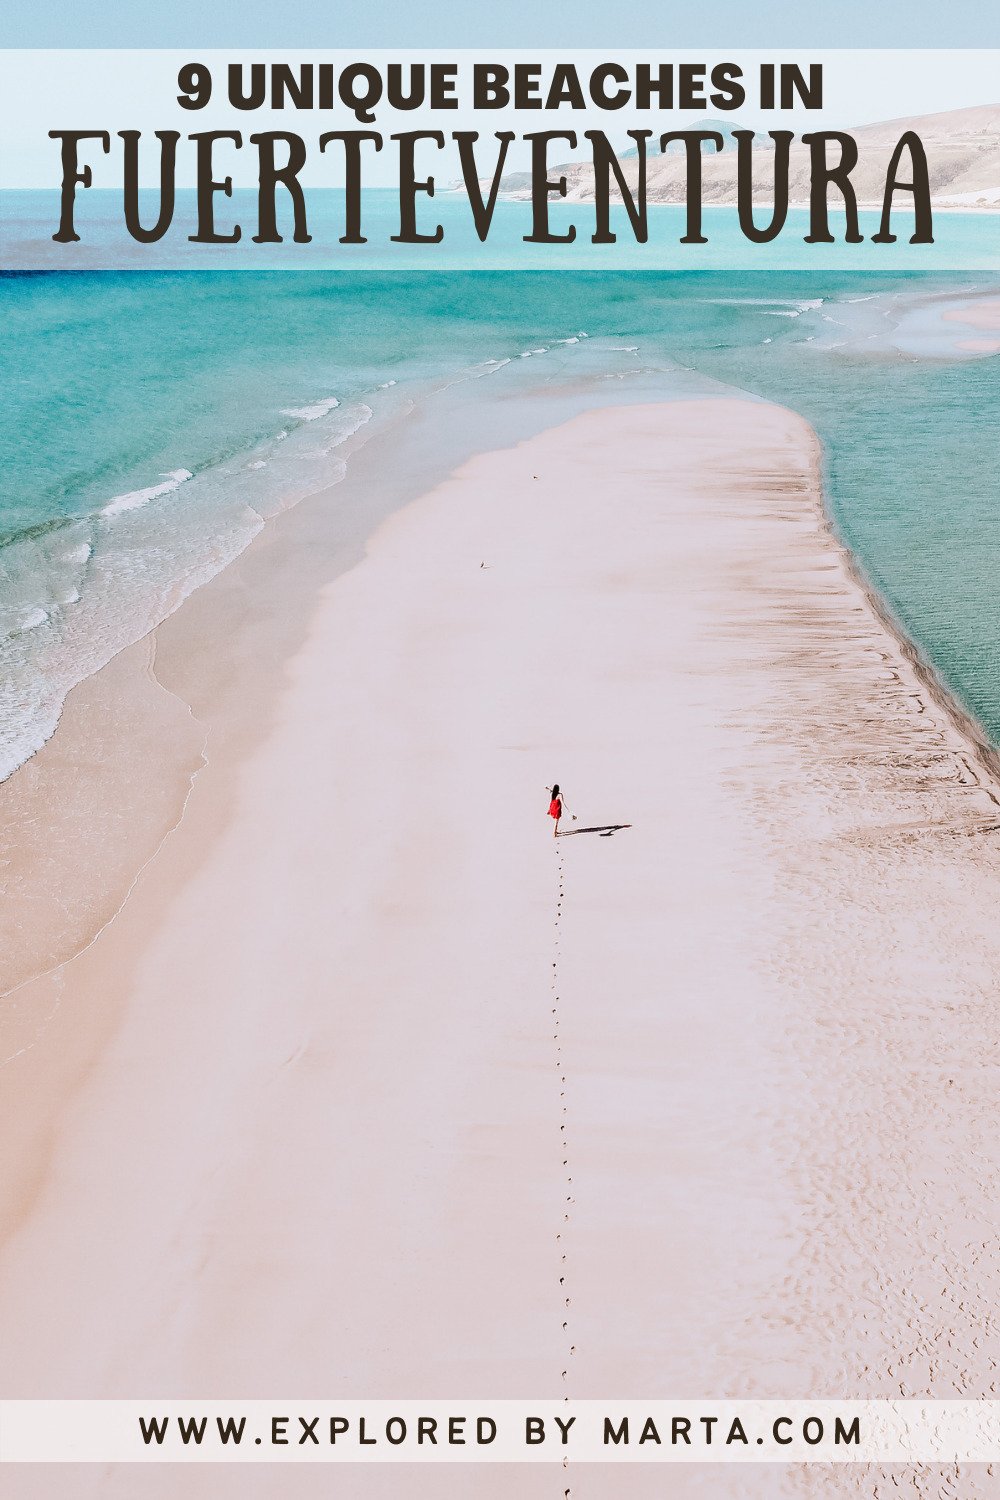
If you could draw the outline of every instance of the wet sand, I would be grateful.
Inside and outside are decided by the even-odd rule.
[[[986,333],[995,334],[1000,333],[1000,299],[990,298],[969,302],[959,307],[946,310],[941,314],[944,320],[963,324]],[[1000,351],[1000,338],[980,338],[964,338],[955,342],[955,348],[962,351],[979,354],[993,354]]]

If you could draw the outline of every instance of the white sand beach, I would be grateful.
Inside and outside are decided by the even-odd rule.
[[[241,704],[257,731],[235,727],[226,690],[242,636],[214,602],[249,563],[241,559],[160,628],[134,679],[168,699],[184,810],[143,824],[140,873],[121,907],[77,954],[14,992],[19,1015],[49,1018],[0,1073],[0,1397],[618,1398],[995,1396],[1000,1343],[995,1079],[1000,1060],[1000,799],[984,756],[876,614],[823,520],[816,439],[803,419],[758,401],[706,400],[591,412],[506,451],[482,455],[380,527],[361,562],[325,589],[304,644]],[[989,1493],[988,1473],[696,1467],[575,1468],[565,1480],[573,1499],[908,1494],[970,1498]],[[186,1496],[549,1497],[565,1492],[558,1469],[354,1469],[346,1482],[324,1470],[204,1466],[183,1473]],[[12,1500],[176,1497],[177,1472],[150,1468],[11,1470]],[[74,726],[102,686],[81,688],[49,750],[71,764]],[[577,816],[554,841],[545,790],[556,779]]]

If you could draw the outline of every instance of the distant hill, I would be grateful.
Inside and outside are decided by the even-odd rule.
[[[675,128],[687,131],[715,131],[723,136],[723,152],[736,152],[737,142],[732,138],[733,120],[706,118],[691,123],[678,124]],[[672,142],[667,149],[667,154],[677,153],[683,156],[685,147],[682,142]],[[638,148],[634,147],[621,153],[621,159],[638,156]],[[669,127],[664,127],[660,134],[664,133]]]
[[[881,203],[887,165],[900,135],[912,130],[922,138],[929,162],[932,198],[937,206],[1000,207],[1000,103],[882,122],[851,129],[859,149],[859,162],[851,176],[860,204]],[[673,128],[717,130],[727,138],[725,153],[703,153],[703,202],[724,205],[736,202],[735,142],[730,138],[735,122],[711,119]],[[682,147],[677,143],[666,155],[650,154],[647,161],[647,198],[652,203],[682,203],[686,195],[686,171]],[[767,136],[759,133],[755,148],[754,201],[764,205],[772,200],[773,147]],[[593,170],[591,162],[575,161],[552,167],[550,176],[566,175],[569,201],[589,201],[593,196]],[[792,203],[808,201],[810,176],[809,149],[796,140],[791,147],[790,196]],[[528,197],[530,190],[530,174],[516,173],[504,178],[501,186],[508,197]],[[637,175],[636,150],[621,155],[627,179],[634,188]]]

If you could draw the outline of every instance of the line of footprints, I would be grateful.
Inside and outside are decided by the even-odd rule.
[[[570,1210],[574,1202],[572,1191],[572,1177],[569,1170],[569,1150],[567,1136],[566,1080],[561,1048],[559,1005],[559,971],[561,918],[564,895],[564,863],[562,851],[557,844],[558,886],[555,931],[555,955],[552,965],[551,989],[552,993],[553,1039],[555,1043],[555,1057],[560,1087],[560,1141],[566,1188],[560,1231],[555,1235],[560,1255],[560,1268],[559,1283],[563,1304],[562,1330],[566,1337],[569,1362],[575,1354],[575,1345],[570,1341],[569,1326],[569,1310],[572,1301],[567,1293],[566,1274],[565,1232],[570,1220]],[[562,1379],[565,1385],[569,1377],[569,1367],[562,1369]],[[568,1486],[564,1491],[564,1500],[568,1500],[571,1492]],[[568,1456],[563,1457],[563,1469],[568,1466]],[[564,1394],[564,1400],[569,1401],[569,1394]]]

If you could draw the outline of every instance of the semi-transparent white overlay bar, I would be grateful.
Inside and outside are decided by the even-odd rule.
[[[636,51],[452,52],[23,50],[0,52],[0,269],[695,270],[727,269],[988,270],[1000,268],[1000,108],[995,104],[998,52],[841,50]]]
[[[1000,1460],[1000,1402],[990,1401],[517,1401],[312,1401],[300,1399],[242,1400],[0,1401],[0,1462],[11,1463],[534,1463],[841,1463],[925,1465],[986,1464]]]

